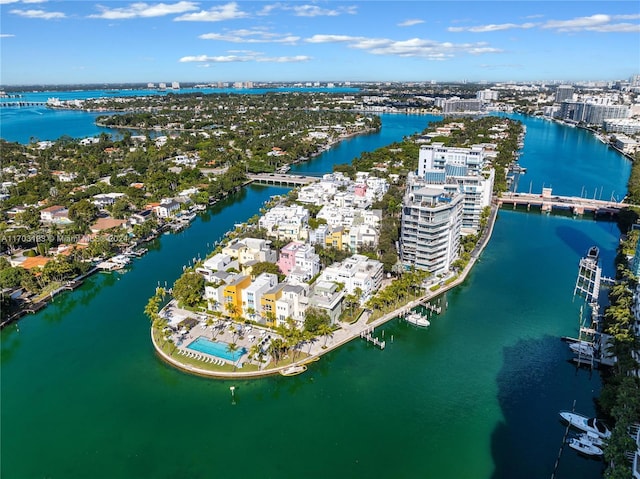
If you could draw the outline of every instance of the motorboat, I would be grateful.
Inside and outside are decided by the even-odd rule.
[[[284,376],[292,376],[300,374],[306,371],[307,369],[308,368],[304,365],[295,365],[286,368],[280,371],[280,374]]]
[[[605,441],[603,438],[596,434],[592,432],[587,432],[577,435],[577,438],[584,441],[588,441],[597,446],[601,448],[605,445]]]
[[[574,342],[569,345],[570,348],[574,353],[583,355],[584,356],[593,356],[596,350],[595,345],[590,342],[581,340],[581,341]]]
[[[414,311],[406,315],[405,318],[406,321],[419,327],[425,327],[425,328],[430,326],[430,321],[419,313]]]
[[[588,417],[577,413],[566,411],[561,411],[560,414],[561,418],[575,428],[576,428],[588,433],[590,432],[597,435],[602,438],[607,439],[611,436],[611,432],[607,426],[601,420],[594,417]]]
[[[575,450],[583,454],[591,456],[603,456],[603,450],[588,439],[583,437],[577,438],[570,438],[567,442],[570,447]]]

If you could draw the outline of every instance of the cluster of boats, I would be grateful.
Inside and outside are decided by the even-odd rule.
[[[572,427],[581,431],[579,435],[568,439],[567,444],[573,449],[588,456],[599,457],[603,456],[603,448],[606,440],[611,436],[611,432],[605,423],[594,417],[589,417],[569,411],[560,411],[560,417]]]

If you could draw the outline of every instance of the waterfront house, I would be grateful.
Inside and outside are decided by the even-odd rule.
[[[218,253],[213,256],[209,258],[204,261],[202,267],[196,269],[196,271],[206,276],[211,272],[220,271],[225,271],[232,268],[237,269],[239,268],[238,262],[234,260],[231,256],[223,253]]]
[[[330,319],[330,324],[332,325],[337,323],[343,310],[343,301],[346,293],[340,289],[336,283],[321,280],[315,282],[309,298],[309,306],[315,307],[325,311],[328,315]]]
[[[257,238],[244,238],[232,241],[222,249],[222,253],[228,255],[237,260],[239,265],[245,265],[251,262],[266,262],[275,263],[277,259],[277,252],[271,248],[271,241]]]
[[[158,218],[168,218],[175,215],[181,208],[181,204],[173,199],[162,199],[160,204],[154,207],[154,212]]]

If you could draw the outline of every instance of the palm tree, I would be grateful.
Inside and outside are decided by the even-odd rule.
[[[333,336],[333,329],[330,325],[326,323],[321,323],[323,324],[320,324],[317,330],[318,334],[319,334],[325,337],[323,348],[326,348],[326,343],[327,345],[328,338]]]
[[[234,353],[238,350],[238,345],[234,342],[227,345],[227,351],[231,354],[232,358],[233,366],[233,371],[237,370],[236,369],[236,361]]]
[[[249,350],[249,354],[251,355],[252,360],[258,359],[257,360],[257,362],[260,362],[260,357],[262,354],[262,348],[256,343],[251,346]]]
[[[228,303],[226,303],[225,307],[227,311],[230,316],[236,316],[238,313],[238,308],[235,303],[230,302]]]

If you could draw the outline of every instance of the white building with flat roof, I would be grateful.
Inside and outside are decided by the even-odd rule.
[[[300,329],[304,328],[305,313],[309,304],[309,285],[305,283],[299,283],[297,284],[285,284],[281,290],[281,297],[275,301],[276,308],[275,317],[277,326],[286,325],[288,317],[295,322],[296,327]]]
[[[383,265],[380,261],[369,258],[363,255],[355,254],[341,262],[332,264],[324,269],[318,280],[343,284],[345,290],[348,294],[352,294],[359,288],[361,292],[360,302],[363,304],[379,289],[383,278]]]
[[[252,320],[256,320],[259,318],[261,309],[261,299],[263,294],[275,287],[278,283],[278,277],[276,274],[268,273],[262,273],[252,281],[251,285],[241,290],[243,313],[244,316]]]
[[[453,262],[459,257],[460,237],[462,226],[462,214],[464,195],[459,192],[448,192],[443,185],[409,184],[407,189],[403,203],[402,220],[400,244],[400,260],[407,269],[413,267],[435,274],[439,274],[448,272]]]
[[[280,239],[295,240],[302,239],[306,239],[308,226],[309,212],[307,209],[299,205],[292,206],[276,206],[265,213],[258,221],[258,227],[266,229],[267,235]]]
[[[493,144],[473,145],[469,148],[453,148],[445,147],[441,142],[427,145],[422,145],[420,149],[419,163],[417,177],[410,174],[407,181],[412,182],[416,185],[443,185],[448,192],[458,190],[463,193],[464,197],[462,226],[465,233],[476,233],[480,227],[480,221],[483,209],[491,204],[495,174],[494,168],[490,168],[490,159],[494,155]]]

